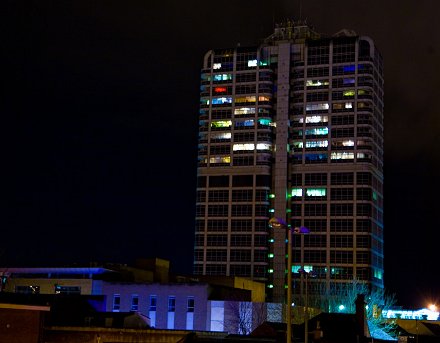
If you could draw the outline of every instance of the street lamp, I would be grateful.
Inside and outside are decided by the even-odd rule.
[[[317,275],[312,271],[308,272],[303,268],[301,268],[297,271],[301,274],[305,276],[305,292],[304,321],[304,325],[305,343],[308,343],[308,315],[309,317],[308,310],[308,277],[314,277]]]
[[[287,302],[286,317],[286,321],[287,329],[286,333],[287,343],[291,343],[292,339],[292,327],[291,317],[292,297],[292,230],[290,227],[283,219],[274,217],[269,220],[269,226],[275,229],[281,228],[287,230],[288,239],[287,264],[287,271],[288,269],[287,278],[287,297],[286,304]],[[293,231],[296,234],[306,234],[310,232],[306,227],[295,227]]]

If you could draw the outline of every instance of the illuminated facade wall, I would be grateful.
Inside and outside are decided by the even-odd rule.
[[[268,228],[268,219],[274,216],[282,218],[293,227],[306,226],[312,233],[293,237],[293,270],[297,271],[300,266],[318,275],[309,284],[310,295],[331,289],[333,283],[348,284],[353,277],[378,287],[383,287],[383,74],[381,57],[370,38],[346,33],[327,38],[321,37],[306,26],[289,24],[280,25],[259,47],[209,51],[205,56],[201,77],[197,198],[194,267],[195,274],[244,276],[267,282],[268,300],[282,301],[285,293],[286,255],[285,232]],[[297,295],[302,292],[303,285],[295,275],[293,292]]]

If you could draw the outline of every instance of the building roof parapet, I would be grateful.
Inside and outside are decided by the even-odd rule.
[[[270,44],[275,42],[284,41],[291,41],[311,39],[320,39],[322,35],[313,30],[313,27],[307,24],[306,20],[300,20],[296,21],[288,19],[284,21],[275,25],[274,33],[265,39],[264,38],[264,43]]]

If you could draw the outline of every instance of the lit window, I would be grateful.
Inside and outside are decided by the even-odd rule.
[[[293,144],[294,148],[298,149],[302,149],[303,147],[303,143],[302,141],[300,142],[294,142]]]
[[[325,197],[326,195],[326,189],[324,188],[308,188],[310,189],[306,189],[306,196],[313,197]]]
[[[211,139],[214,140],[214,139],[221,140],[230,140],[232,136],[232,133],[230,132],[214,132],[216,133],[211,133]]]
[[[354,159],[354,153],[352,152],[332,152],[331,155],[331,159]]]
[[[260,102],[270,101],[271,99],[270,97],[266,96],[259,96],[258,99],[259,103]]]
[[[227,81],[232,80],[232,74],[216,74],[215,76],[214,74],[213,80],[216,81]]]
[[[306,144],[306,148],[326,147],[328,146],[328,141],[326,140],[322,141],[307,141]]]
[[[247,127],[254,126],[254,121],[253,119],[249,119],[251,120],[239,121],[235,122],[235,126],[238,127]]]
[[[351,85],[355,84],[355,78],[344,78],[343,80],[343,84],[346,85]]]
[[[221,63],[214,63],[213,65],[213,69],[221,69]]]
[[[351,97],[355,96],[355,90],[347,90],[343,92],[343,96],[346,97]]]
[[[230,163],[231,159],[230,156],[217,156],[213,157],[210,157],[209,161],[211,164],[226,163]]]
[[[343,69],[344,72],[355,72],[355,65],[346,65],[348,66],[344,66]]]
[[[301,188],[293,188],[291,192],[292,197],[302,197],[303,191]]]
[[[307,129],[305,130],[305,134],[306,136],[313,135],[327,135],[328,133],[328,128],[326,127],[322,128]]]
[[[255,108],[243,107],[242,108],[238,108],[234,109],[234,113],[235,115],[248,114],[254,114],[256,113],[256,109]]]
[[[256,147],[257,150],[270,150],[272,145],[268,143],[258,143]]]
[[[382,279],[383,277],[383,272],[380,270],[374,269],[374,277],[378,279]]]
[[[246,96],[244,97],[238,97],[235,99],[235,103],[247,103],[256,102],[256,96]]]
[[[328,86],[329,84],[328,80],[307,80],[306,82],[306,86],[309,87],[313,87]]]
[[[252,59],[254,60],[248,60],[248,64],[247,62],[248,67],[256,67],[258,62],[256,59]]]
[[[270,126],[272,122],[270,119],[258,119],[258,123],[261,125]]]
[[[319,103],[317,104],[307,104],[306,107],[306,111],[326,110],[330,109],[329,108],[329,104],[327,103]]]
[[[252,143],[248,143],[244,144],[234,144],[233,147],[233,151],[253,150],[255,149],[255,145]]]
[[[225,87],[215,87],[214,90],[215,93],[223,93],[227,91],[227,88]]]
[[[228,120],[224,121],[214,121],[211,123],[211,127],[218,128],[226,127],[230,127],[232,125],[232,121],[231,120]]]
[[[345,104],[345,108],[348,109],[352,109],[353,107],[353,103],[351,102],[346,102]]]
[[[232,103],[232,97],[223,97],[219,98],[213,98],[212,100],[212,104],[215,105],[230,103]]]
[[[318,116],[306,116],[306,123],[315,123],[328,122],[328,116],[322,116],[316,115]],[[301,118],[300,121],[300,123],[303,123],[303,118]]]

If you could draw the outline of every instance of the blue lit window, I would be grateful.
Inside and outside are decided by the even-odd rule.
[[[212,104],[215,105],[228,103],[232,103],[232,97],[223,97],[219,98],[213,98],[212,100]]]
[[[346,72],[355,72],[355,65],[346,65],[348,66],[343,66],[343,71]]]
[[[247,120],[243,121],[239,121],[235,122],[235,126],[238,127],[247,127],[254,126],[254,120]]]

